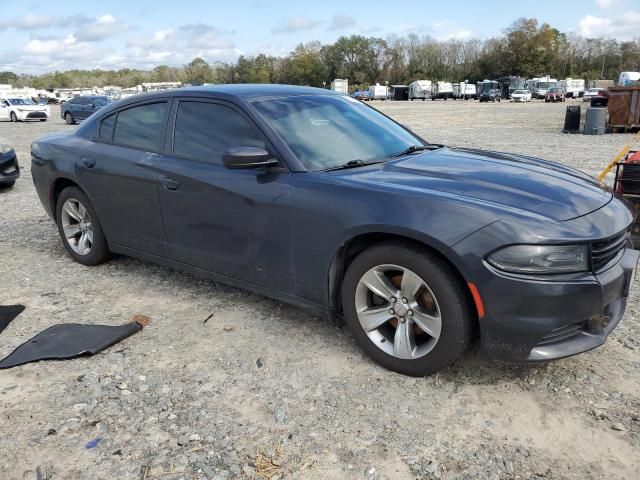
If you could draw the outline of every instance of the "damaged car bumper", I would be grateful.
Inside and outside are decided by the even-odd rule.
[[[542,238],[548,243],[550,234],[557,234],[563,244],[580,243],[587,245],[589,267],[587,271],[552,275],[508,273],[487,262],[487,255],[474,257],[479,268],[474,269],[472,281],[477,287],[482,304],[479,313],[480,345],[483,354],[494,359],[511,362],[533,362],[551,360],[572,356],[592,349],[604,344],[608,336],[620,322],[624,314],[630,290],[634,283],[640,252],[634,249],[628,235],[635,216],[628,205],[620,203],[614,208],[613,202],[599,210],[575,219],[545,226],[539,222],[531,222],[531,230],[522,235],[516,243],[526,244]],[[461,256],[470,260],[468,246],[482,244],[487,252],[495,250],[504,232],[509,230],[510,226],[496,223],[472,235],[454,247]],[[567,238],[566,232],[583,230],[591,239]]]

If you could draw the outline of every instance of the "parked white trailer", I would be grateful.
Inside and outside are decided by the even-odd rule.
[[[640,81],[640,72],[621,72],[619,78],[618,82],[618,86],[627,86],[635,83]]]
[[[452,95],[454,100],[458,98],[467,99],[472,99],[476,98],[477,94],[476,85],[468,83],[462,82],[460,83],[454,83],[452,87],[453,91]]]
[[[431,99],[434,100],[437,98],[441,98],[445,100],[453,95],[453,88],[452,83],[448,82],[443,82],[441,81],[439,82],[432,83],[431,95]]]
[[[562,88],[567,98],[576,98],[584,96],[585,87],[585,83],[584,79],[578,79],[566,78],[565,80],[561,80],[559,83],[560,88]]]
[[[418,80],[409,84],[408,96],[409,100],[420,99],[424,100],[431,97],[432,82],[428,80]]]
[[[345,94],[348,94],[348,79],[334,79],[331,83],[331,90]]]
[[[383,100],[387,99],[388,93],[388,87],[385,85],[381,85],[377,82],[375,85],[369,86],[369,100]]]

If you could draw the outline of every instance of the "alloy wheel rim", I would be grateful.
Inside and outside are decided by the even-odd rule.
[[[91,218],[87,209],[81,202],[74,198],[69,198],[64,202],[61,213],[61,219],[65,240],[71,249],[76,253],[83,256],[88,255],[93,247],[94,239],[93,225]]]
[[[389,355],[401,359],[413,360],[427,355],[436,346],[442,330],[442,320],[441,311],[434,293],[424,280],[411,270],[401,266],[390,264],[374,266],[362,276],[357,286],[355,294],[355,306],[360,325],[373,344]]]

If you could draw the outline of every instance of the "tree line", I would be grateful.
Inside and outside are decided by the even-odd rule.
[[[545,23],[540,23],[535,19],[520,18],[497,36],[484,40],[455,40],[439,41],[431,37],[412,34],[405,36],[391,35],[385,39],[358,35],[342,36],[330,45],[315,41],[299,44],[288,56],[280,57],[263,54],[252,56],[240,56],[236,62],[207,62],[199,57],[181,67],[160,65],[150,70],[131,69],[109,70],[73,70],[35,75],[0,72],[0,83],[39,88],[66,88],[111,85],[130,87],[146,82],[182,82],[188,84],[217,83],[282,83],[315,86],[329,85],[333,78],[347,78],[352,86],[366,86],[373,83],[406,84],[416,79],[443,80],[456,82],[466,80],[472,82],[512,75],[529,78],[548,74],[555,78],[616,79],[620,71],[640,71],[640,38],[630,41],[619,41],[611,39],[586,38],[573,34],[565,34]]]

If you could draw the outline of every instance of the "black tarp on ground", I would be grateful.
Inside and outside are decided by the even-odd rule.
[[[0,370],[42,360],[59,360],[72,358],[84,355],[92,355],[120,341],[141,330],[148,322],[148,317],[134,316],[132,322],[117,326],[97,325],[84,325],[71,323],[55,325],[45,330],[18,347],[10,354],[0,361]]]
[[[0,333],[25,309],[25,305],[12,305],[4,306],[0,305]]]

